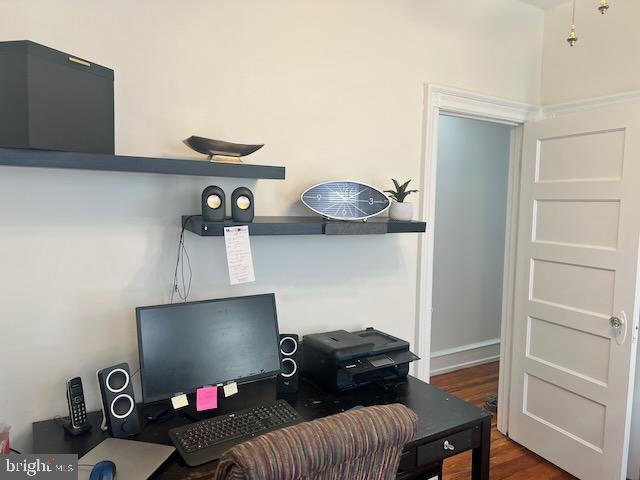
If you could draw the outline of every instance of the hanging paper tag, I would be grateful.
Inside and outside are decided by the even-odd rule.
[[[255,281],[255,276],[251,251],[248,226],[243,226],[225,227],[224,232],[227,260],[230,282],[231,285],[253,282]]]

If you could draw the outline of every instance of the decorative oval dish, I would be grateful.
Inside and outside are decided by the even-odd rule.
[[[196,136],[192,136],[182,141],[183,143],[195,151],[207,155],[210,160],[215,156],[240,157],[248,155],[258,150],[264,146],[264,144],[255,145],[247,144],[240,144],[212,139]]]

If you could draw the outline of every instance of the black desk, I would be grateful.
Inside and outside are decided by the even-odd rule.
[[[240,386],[238,395],[219,401],[219,408],[208,415],[212,416],[252,406],[280,398],[287,400],[307,421],[341,412],[357,405],[369,406],[378,404],[401,403],[415,411],[419,418],[417,434],[413,441],[406,446],[401,462],[398,479],[425,478],[425,473],[438,468],[443,459],[472,449],[472,480],[489,480],[491,415],[416,378],[410,376],[406,382],[384,388],[375,385],[339,394],[325,392],[304,381],[298,394],[276,394],[274,381],[266,381]],[[101,442],[107,435],[100,430],[101,412],[89,413],[89,420],[93,426],[91,433],[77,437],[70,437],[64,433],[60,420],[48,420],[33,423],[34,453],[77,453],[80,457]],[[197,479],[210,478],[215,470],[217,461],[195,468],[187,467],[176,452],[153,476],[157,479]],[[144,441],[171,444],[167,434],[168,429],[191,422],[183,415],[175,415],[162,423],[146,423],[142,434],[132,438]]]

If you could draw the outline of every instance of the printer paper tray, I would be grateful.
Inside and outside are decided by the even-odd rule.
[[[354,359],[347,361],[339,362],[338,367],[348,372],[352,376],[400,365],[406,364],[415,360],[419,360],[421,358],[406,349],[401,351],[391,352]]]

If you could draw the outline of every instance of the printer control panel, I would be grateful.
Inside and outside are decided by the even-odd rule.
[[[395,365],[396,363],[393,359],[386,355],[379,355],[371,357],[356,359],[342,363],[341,367],[346,370],[352,370],[354,373],[386,367]]]

